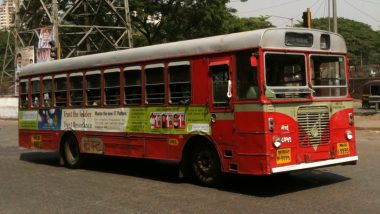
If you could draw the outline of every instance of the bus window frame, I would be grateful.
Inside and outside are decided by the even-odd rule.
[[[54,83],[53,76],[51,75],[46,75],[48,76],[43,76],[42,79],[42,104],[41,108],[49,108],[53,107],[53,95]],[[51,92],[50,100],[50,104],[51,102],[50,106],[45,106],[45,99],[44,82],[46,80],[51,80],[51,89],[50,94]]]
[[[54,85],[53,92],[53,107],[58,108],[64,108],[68,106],[69,104],[68,100],[69,82],[68,74],[66,73],[62,74],[54,75],[53,78],[53,87]],[[60,78],[65,78],[66,82],[65,99],[65,105],[61,106],[57,106],[56,102],[57,102],[56,92],[56,88],[55,80],[58,79],[62,79]]]
[[[268,51],[264,51],[262,55],[263,57],[263,81],[265,89],[264,93],[266,99],[274,100],[295,99],[299,100],[300,99],[302,100],[309,99],[311,91],[309,87],[310,79],[309,81],[308,62],[308,54],[305,52],[295,52],[275,51],[270,50]],[[267,83],[267,77],[266,56],[267,54],[288,55],[296,55],[301,56],[301,54],[304,58],[304,65],[305,85],[301,86],[268,86]],[[277,89],[288,89],[302,90],[306,89],[310,92],[301,94],[308,94],[305,98],[301,97],[295,98],[286,98],[276,97],[276,93],[273,91]],[[273,98],[267,96],[267,91],[268,89],[272,95],[273,93],[275,97]],[[277,93],[280,94],[285,94],[283,93]]]
[[[310,84],[311,88],[314,91],[314,88],[329,88],[333,89],[338,88],[344,88],[347,90],[346,91],[345,95],[341,96],[314,96],[314,92],[313,93],[311,93],[313,99],[338,99],[347,98],[345,97],[349,96],[349,87],[348,89],[349,76],[347,71],[348,67],[347,63],[346,56],[345,54],[328,54],[314,53],[310,53],[308,57],[309,62],[310,76]],[[313,71],[312,65],[312,61],[311,57],[314,56],[318,56],[331,57],[335,57],[339,58],[339,57],[343,58],[344,62],[343,63],[344,67],[345,81],[345,85],[339,86],[333,86],[329,85],[317,86],[317,87],[312,84],[312,69]]]
[[[143,77],[144,79],[142,80],[143,84],[143,89],[142,93],[144,94],[144,105],[155,106],[163,105],[163,106],[167,104],[167,63],[159,62],[160,63],[156,63],[146,64],[143,69]],[[156,69],[158,68],[162,68],[162,80],[163,80],[162,84],[164,89],[163,94],[163,99],[162,103],[149,103],[148,100],[148,93],[147,86],[151,86],[160,84],[161,86],[161,83],[147,84],[147,74],[146,70],[149,69]],[[159,98],[154,98],[157,99],[161,99]]]
[[[103,100],[102,102],[103,94],[103,89],[102,85],[103,81],[102,80],[103,78],[101,69],[93,69],[95,70],[86,71],[84,75],[85,78],[84,79],[85,83],[83,87],[85,91],[85,100],[84,105],[87,107],[103,107]],[[92,103],[89,104],[88,97],[88,90],[99,90],[100,93],[99,98],[99,99],[96,104]],[[93,75],[99,75],[99,87],[97,88],[88,88],[88,81],[87,77]]]
[[[30,84],[30,79],[28,78],[24,78],[26,79],[20,79],[20,83],[19,96],[19,109],[30,109],[30,94],[31,90],[30,89],[31,85]],[[26,92],[27,93],[21,94],[21,84],[22,82],[26,82]],[[26,94],[26,100],[27,98],[26,107],[22,107],[22,102],[21,98],[22,100],[22,95],[25,95]]]
[[[39,75],[38,77],[34,77],[30,79],[30,99],[31,97],[30,104],[30,108],[33,109],[38,109],[42,107],[41,104],[41,78]],[[33,99],[33,83],[34,81],[38,81],[38,87],[39,91],[38,92],[38,96],[36,96],[38,99],[38,106],[34,106],[33,103],[35,99]]]
[[[143,71],[144,67],[143,65],[134,65],[130,66],[124,66],[122,70],[122,78],[123,82],[122,84],[123,100],[122,102],[124,106],[136,106],[134,107],[140,106],[144,106],[144,102],[145,98],[144,93],[145,93],[144,86],[144,75]],[[126,87],[138,87],[139,85],[140,89],[140,92],[141,90],[140,97],[140,102],[135,104],[129,104],[126,102],[127,96],[126,98],[127,94],[125,92]],[[140,75],[140,84],[135,85],[127,86],[126,81],[127,81],[125,77],[125,76],[127,72],[131,72],[133,71],[137,71]]]
[[[235,69],[235,78],[234,76],[235,82],[234,81],[235,87],[234,89],[235,93],[235,99],[236,103],[258,102],[259,102],[260,97],[262,92],[260,87],[261,83],[260,78],[260,61],[261,55],[260,57],[257,49],[251,50],[253,49],[247,49],[249,50],[244,50],[234,53]],[[249,61],[249,71],[242,71],[245,72],[250,72],[250,74],[255,75],[255,81],[256,86],[254,85],[249,87],[248,90],[252,90],[256,93],[257,93],[257,97],[256,98],[252,98],[247,96],[248,92],[246,93],[245,98],[242,98],[238,95],[240,95],[238,91],[238,84],[239,78],[241,78],[237,76],[242,72],[238,71],[238,67],[239,69],[238,62],[239,62],[238,57],[239,54],[246,54],[244,53],[248,53],[250,54]],[[256,66],[252,66],[252,57],[255,57],[256,61]]]
[[[70,73],[68,77],[69,85],[68,89],[69,93],[69,100],[68,105],[72,108],[80,108],[84,106],[84,76],[83,72],[72,72],[74,73]],[[71,84],[71,77],[77,77],[80,76],[82,77],[82,85],[81,89],[82,93],[82,100],[80,104],[81,105],[72,105],[72,100],[71,93],[72,89]],[[74,90],[78,90],[80,89],[76,89]]]
[[[207,65],[206,63],[208,75],[209,95],[210,99],[209,106],[211,112],[232,112],[234,111],[233,107],[233,103],[235,102],[236,93],[235,92],[236,85],[235,81],[235,68],[234,64],[236,63],[234,59],[234,55],[226,55],[228,56],[213,57],[209,58]],[[210,68],[214,66],[220,66],[223,65],[227,65],[228,67],[228,71],[229,79],[232,83],[231,88],[232,86],[232,95],[229,99],[228,105],[219,107],[215,106],[214,104],[213,83],[212,76]]]
[[[102,97],[103,97],[103,103],[104,107],[115,107],[120,106],[121,102],[122,95],[122,91],[121,89],[123,88],[122,81],[123,80],[121,76],[122,76],[121,74],[123,73],[121,67],[112,67],[103,70],[102,80],[102,84],[103,86],[102,90],[104,94]],[[118,85],[114,86],[115,87],[110,87],[111,89],[118,88],[119,90],[119,94],[118,96],[119,98],[116,104],[107,104],[106,83],[106,74],[110,74],[111,73],[118,73],[118,81],[119,81]]]
[[[192,74],[192,64],[190,60],[182,60],[180,61],[174,61],[167,63],[166,69],[166,73],[167,77],[166,80],[167,80],[166,84],[167,90],[166,88],[167,94],[167,98],[169,106],[170,105],[189,105],[191,104],[193,99],[192,80],[193,75]],[[189,84],[190,88],[189,102],[188,100],[188,102],[180,103],[182,102],[172,103],[171,98],[171,89],[170,87],[172,82],[170,79],[170,67],[175,67],[177,66],[188,66],[189,77],[188,78],[188,83],[186,82],[181,83],[177,82],[173,82],[174,85],[174,83],[179,84]]]

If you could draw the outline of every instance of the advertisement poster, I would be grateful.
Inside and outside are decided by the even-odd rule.
[[[37,63],[46,62],[51,60],[50,53],[50,48],[42,48],[37,50]]]
[[[19,114],[19,128],[22,129],[26,129],[37,130],[38,128],[37,111],[20,111]]]
[[[124,132],[125,128],[125,124],[127,124],[128,116],[129,109],[125,108],[121,108],[117,109],[66,109],[62,110],[62,120],[61,129],[65,130],[66,129],[78,130],[87,131],[93,131],[116,132]]]
[[[38,129],[43,130],[60,130],[61,128],[61,116],[62,110],[60,109],[54,109],[44,110],[40,109],[38,113]]]
[[[127,125],[126,132],[140,132],[151,133],[174,134],[184,134],[192,132],[202,132],[210,134],[209,119],[211,116],[206,107],[171,107],[167,108],[159,107],[150,107],[148,108],[133,108],[130,110],[130,114]]]
[[[34,52],[34,46],[28,46],[30,47],[18,48],[16,51],[16,60],[15,58],[16,66],[16,72],[18,72],[22,69],[21,68],[34,63],[34,57],[35,59]]]
[[[45,27],[40,29],[39,40],[37,52],[37,63],[46,62],[51,60],[50,53],[51,47],[49,43],[54,40],[53,29],[50,27]]]
[[[39,40],[38,47],[39,49],[42,48],[46,49],[45,48],[49,49],[51,48],[49,42],[53,40],[54,36],[53,33],[53,29],[50,27],[43,27],[45,28],[41,28],[39,36]]]

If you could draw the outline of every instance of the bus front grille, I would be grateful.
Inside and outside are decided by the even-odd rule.
[[[300,145],[305,146],[315,146],[321,144],[325,144],[329,143],[330,139],[330,131],[329,114],[329,110],[327,106],[305,106],[299,108],[297,114],[298,123],[299,141]]]

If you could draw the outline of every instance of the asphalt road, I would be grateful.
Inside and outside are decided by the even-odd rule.
[[[0,213],[183,213],[319,213],[380,213],[380,149],[379,132],[367,131],[357,131],[357,137],[359,153],[359,163],[355,166],[339,166],[268,177],[244,176],[233,176],[228,178],[228,183],[220,189],[206,188],[178,178],[176,165],[167,162],[127,159],[123,158],[96,158],[91,160],[84,169],[76,170],[71,170],[60,166],[58,154],[49,152],[33,151],[17,148],[17,121],[0,121]]]

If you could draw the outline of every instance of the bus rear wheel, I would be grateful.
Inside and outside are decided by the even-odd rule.
[[[71,136],[66,137],[63,142],[63,156],[64,162],[66,167],[75,169],[80,167],[83,161],[82,155],[81,155],[78,143],[75,137],[71,135]]]
[[[221,185],[221,177],[220,164],[219,157],[215,150],[212,146],[206,145],[201,145],[196,147],[193,154],[192,163],[192,167],[193,173],[198,182],[205,186],[215,187]]]

